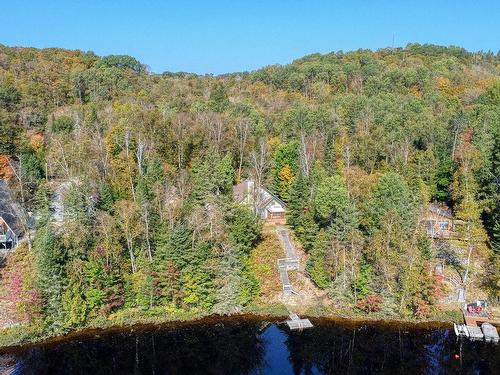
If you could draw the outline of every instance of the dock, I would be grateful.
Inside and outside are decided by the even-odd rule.
[[[482,341],[498,343],[499,341],[499,335],[496,328],[491,323],[490,318],[484,307],[487,306],[479,301],[476,303],[465,305],[462,311],[465,324],[458,325],[454,325],[456,335],[459,337],[466,337],[473,341]]]
[[[500,337],[497,331],[497,330],[492,324],[488,323],[484,323],[481,325],[481,329],[484,335],[484,338],[486,342],[490,342],[497,343],[500,341]]]
[[[285,322],[291,330],[300,330],[313,327],[313,325],[309,319],[301,319],[297,314],[291,313],[290,313],[289,317],[291,318]]]
[[[480,327],[476,326],[467,326],[468,336],[471,341],[481,341],[485,338],[484,337],[483,333]]]

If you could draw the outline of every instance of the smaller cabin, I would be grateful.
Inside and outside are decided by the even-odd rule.
[[[252,179],[248,179],[234,186],[233,192],[235,201],[241,204],[245,204],[253,206],[256,211],[256,213],[262,220],[277,222],[285,222],[285,204],[281,199],[264,187],[257,188],[255,183]]]
[[[427,234],[432,238],[445,239],[449,239],[458,237],[457,227],[463,222],[455,218],[450,208],[442,204],[430,203],[422,212],[420,222],[425,229]]]
[[[2,179],[0,179],[0,250],[12,249],[16,247],[19,241],[19,237],[21,234],[21,229],[18,218],[19,218],[18,211],[15,201],[12,199],[10,190],[6,182]]]
[[[9,224],[7,220],[0,216],[0,249],[12,249],[16,247],[18,243],[18,235],[14,231]]]

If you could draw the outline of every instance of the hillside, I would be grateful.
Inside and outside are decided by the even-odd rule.
[[[261,225],[250,208],[233,202],[233,185],[247,177],[268,188],[287,204],[287,221],[307,255],[306,274],[328,297],[334,310],[415,319],[438,315],[445,287],[437,283],[433,270],[436,263],[445,262],[471,297],[485,297],[498,302],[500,286],[500,54],[472,52],[456,47],[410,44],[405,48],[309,55],[284,66],[268,66],[256,71],[218,76],[201,76],[185,73],[152,74],[132,56],[98,56],[91,52],[0,46],[0,177],[7,179],[25,217],[36,216],[36,233],[1,271],[1,289],[16,305],[17,317],[48,332],[64,332],[113,317],[246,312],[261,307],[274,288],[263,281],[258,262],[274,251],[262,247]],[[429,238],[419,221],[429,202],[448,206],[460,224],[454,244]],[[53,216],[54,201],[58,205],[57,221]],[[10,281],[16,275],[15,289]]]

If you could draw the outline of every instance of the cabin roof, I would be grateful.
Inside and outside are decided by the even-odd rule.
[[[452,219],[454,218],[452,211],[450,208],[443,204],[434,203],[430,203],[428,206],[428,210],[431,212],[436,214],[447,218]]]
[[[250,183],[253,183],[253,180],[247,179],[238,184],[233,187],[233,192],[235,200],[239,203],[246,197],[249,192],[250,187]],[[263,207],[267,206],[270,202],[274,200],[278,202],[281,206],[285,207],[287,205],[280,198],[268,189],[264,187],[261,187],[262,190],[269,194],[270,198],[262,202],[260,206]]]
[[[271,197],[266,201],[263,204],[264,207],[268,205],[273,200],[278,202],[281,207],[282,205],[283,209],[286,205],[279,197],[266,188],[264,187],[261,188],[268,193]]]
[[[244,180],[238,184],[233,187],[233,194],[234,198],[238,203],[242,201],[245,197],[248,191],[248,180]]]
[[[11,229],[17,234],[21,233],[21,228],[19,224],[18,217],[15,204],[10,193],[10,189],[7,184],[3,179],[0,179],[0,216]]]

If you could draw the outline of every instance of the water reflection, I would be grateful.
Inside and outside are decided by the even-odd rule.
[[[447,330],[406,330],[377,327],[344,327],[333,323],[317,322],[315,328],[301,332],[291,332],[283,325],[273,324],[262,330],[262,322],[232,321],[232,322],[132,333],[128,332],[45,347],[37,347],[24,352],[0,355],[0,374],[196,374],[305,374],[439,374],[459,373],[466,374],[500,374],[500,347],[491,344],[460,342]]]

